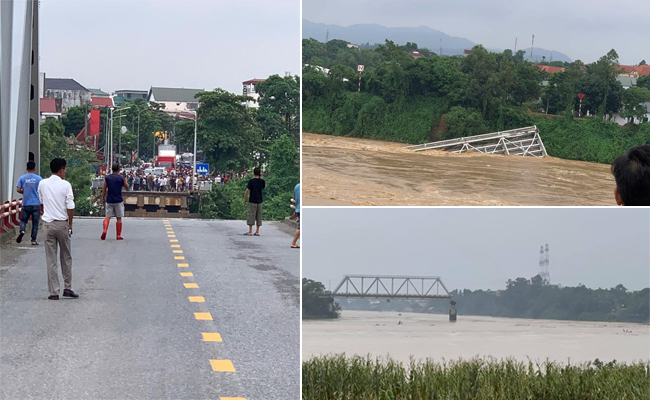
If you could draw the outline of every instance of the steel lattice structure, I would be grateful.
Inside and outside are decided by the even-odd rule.
[[[451,295],[439,277],[433,276],[362,275],[346,275],[337,287],[331,294],[332,297],[363,298],[410,299],[439,300],[452,300]]]
[[[469,151],[476,151],[491,154],[518,155],[522,156],[545,157],[547,153],[536,126],[528,127],[473,136],[451,139],[411,146],[405,148],[415,151],[421,151],[434,149],[438,149],[457,153],[461,153]]]

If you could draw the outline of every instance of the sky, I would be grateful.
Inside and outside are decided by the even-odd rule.
[[[541,245],[549,244],[551,283],[566,286],[584,285],[590,288],[610,288],[622,283],[628,290],[639,290],[650,286],[650,209],[600,208],[426,208],[304,208],[301,213],[303,277],[320,281],[328,288],[335,288],[346,274],[408,275],[439,276],[448,289],[505,289],[506,280],[521,277],[529,279],[539,273],[539,251]]]
[[[505,0],[464,0],[460,1],[440,0],[303,0],[303,18],[313,22],[346,26],[372,23],[390,27],[410,27],[427,26],[453,36],[463,37],[489,48],[514,48],[514,40],[518,37],[518,48],[530,47],[531,35],[535,34],[535,47],[562,52],[574,60],[578,59],[588,63],[595,61],[613,48],[617,51],[621,64],[638,64],[643,58],[650,63],[650,1],[639,1],[630,6],[614,3],[608,0],[551,0],[541,1],[523,0],[519,1]]]
[[[294,74],[300,74],[300,0],[92,0],[41,0],[40,17],[40,30],[41,72],[52,78],[73,78],[87,88],[98,88],[110,92],[121,89],[146,90],[153,86],[196,88],[210,90],[219,87],[238,94],[242,92],[241,82],[254,78],[265,78],[273,74],[284,76],[286,70]]]

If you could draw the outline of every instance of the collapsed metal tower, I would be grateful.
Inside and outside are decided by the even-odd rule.
[[[550,284],[550,273],[548,269],[549,265],[549,245],[547,244],[544,246],[540,246],[540,253],[539,266],[540,270],[539,274],[542,279],[548,284]]]
[[[489,154],[497,154],[527,156],[538,157],[545,157],[547,153],[536,126],[531,126],[522,128],[446,140],[404,147],[414,151],[420,151],[436,149],[457,153],[463,153],[469,151],[476,151]]]

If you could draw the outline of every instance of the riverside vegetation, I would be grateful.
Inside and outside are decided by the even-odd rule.
[[[412,360],[408,366],[389,358],[353,357],[347,358],[342,355],[314,357],[302,363],[302,400],[309,400],[461,400],[465,399],[480,400],[575,400],[616,400],[625,399],[644,400],[650,398],[650,363],[617,364],[615,360],[607,363],[597,360],[581,364],[562,364],[551,361],[539,362],[518,362],[510,359],[500,360],[481,358],[466,360],[435,362],[429,359],[419,362]]]
[[[618,54],[612,50],[595,62],[586,65],[579,61],[543,63],[566,68],[563,72],[548,74],[524,60],[524,52],[507,50],[501,53],[491,53],[478,44],[468,56],[440,57],[414,43],[399,46],[388,40],[384,45],[349,49],[345,41],[336,39],[323,44],[314,39],[303,39],[303,131],[307,132],[383,140],[415,144],[528,126],[537,124],[549,155],[565,159],[609,163],[629,148],[650,143],[650,123],[645,120],[646,110],[638,104],[650,101],[650,76],[638,79],[637,86],[625,90],[616,79],[618,72]],[[361,93],[357,94],[357,63],[367,67],[361,77]],[[582,105],[582,115],[589,113],[591,117],[575,118],[579,105],[578,93],[586,94]],[[629,122],[624,128],[609,120],[617,112]],[[406,52],[415,49],[428,57],[415,59]],[[322,68],[329,68],[326,75]]]

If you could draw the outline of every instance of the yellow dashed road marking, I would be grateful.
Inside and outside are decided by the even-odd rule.
[[[180,275],[184,277],[192,277],[193,275],[193,273],[189,272],[181,272]]]
[[[211,365],[214,371],[225,372],[236,372],[234,366],[230,360],[210,360]]]
[[[173,235],[168,235],[168,238],[174,238],[177,236]]]
[[[186,263],[178,263],[177,266],[180,267],[187,267],[190,265]]]
[[[209,312],[197,312],[195,313],[194,314],[196,319],[199,320],[214,320]]]
[[[183,256],[175,256],[174,259],[177,260],[183,260],[186,258]]]
[[[183,253],[183,251],[181,250],[173,250],[173,253]]]
[[[200,296],[190,296],[188,297],[190,302],[194,302],[201,303],[205,302],[205,301],[204,297]]]
[[[173,243],[177,243],[178,241],[178,239],[170,239],[169,241]]]
[[[171,248],[178,248],[181,246],[177,244],[173,244],[175,245],[171,245]]]
[[[184,283],[185,288],[198,288],[198,284],[194,283]]]
[[[222,342],[222,339],[220,334],[218,333],[204,333],[206,332],[202,333],[203,337],[203,341],[209,341]]]

